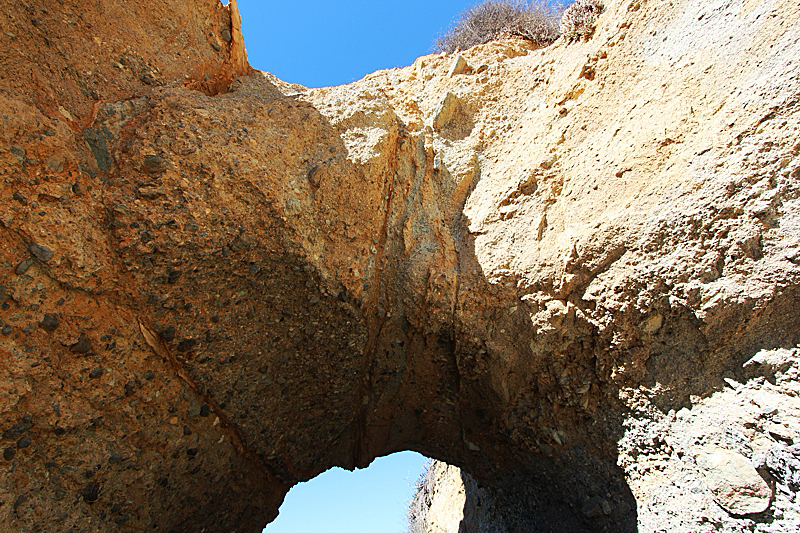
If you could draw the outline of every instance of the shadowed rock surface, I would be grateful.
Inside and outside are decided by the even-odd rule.
[[[378,72],[348,86],[306,91],[248,67],[235,1],[133,2],[3,2],[0,157],[0,426],[5,464],[0,485],[0,524],[12,531],[259,531],[274,516],[288,488],[333,466],[365,467],[376,457],[409,448],[459,466],[498,495],[510,526],[545,531],[657,531],[670,502],[669,466],[702,476],[707,461],[694,462],[706,444],[740,455],[793,492],[797,487],[791,442],[799,435],[795,347],[800,343],[800,155],[799,6],[790,1],[610,2],[592,39],[535,50],[519,41],[497,41],[461,53],[470,68],[449,76],[454,56],[426,56],[409,68]],[[746,427],[742,439],[701,420],[717,394],[731,394],[728,379],[779,405],[780,419]],[[689,532],[705,508],[688,503],[673,526]],[[776,527],[793,519],[767,510]]]

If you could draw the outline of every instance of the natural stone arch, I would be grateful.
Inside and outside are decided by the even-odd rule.
[[[686,96],[650,101],[653,78],[681,96],[687,83],[668,65],[640,58],[641,45],[620,44],[628,75],[616,79],[611,45],[643,38],[655,58],[673,53],[647,36],[666,16],[680,40],[679,8],[609,9],[593,41],[535,52],[512,42],[492,43],[465,53],[466,60],[489,65],[485,75],[448,77],[449,57],[425,57],[404,71],[377,74],[352,87],[303,92],[257,73],[229,82],[247,71],[233,12],[212,0],[151,6],[153,12],[114,2],[117,24],[91,9],[80,24],[64,26],[81,8],[68,2],[8,3],[17,30],[75,50],[72,64],[42,40],[33,62],[22,55],[4,58],[8,80],[27,80],[30,68],[42,83],[4,81],[0,104],[7,120],[0,236],[4,348],[2,424],[7,470],[2,520],[12,529],[57,527],[62,530],[255,531],[272,517],[288,487],[335,465],[361,468],[380,455],[409,448],[463,467],[480,481],[510,495],[537,528],[573,515],[575,531],[599,524],[567,510],[598,494],[614,494],[609,522],[617,529],[636,528],[636,503],[624,477],[638,472],[631,454],[666,454],[663,443],[618,443],[621,437],[720,387],[728,373],[744,380],[741,364],[760,349],[791,348],[797,343],[798,271],[790,243],[796,232],[796,151],[791,133],[798,116],[781,80],[795,79],[795,43],[768,49],[768,43],[791,35],[760,7],[739,21],[756,31],[739,67],[762,52],[775,74],[756,78],[743,75],[701,84],[714,55],[693,56],[695,73],[708,111],[700,123],[686,115]],[[451,90],[460,102],[452,130],[470,134],[443,136],[431,114]],[[116,26],[127,29],[124,41],[139,42],[135,29],[143,27],[153,41],[134,50],[114,49]],[[176,59],[173,29],[198,48],[196,57]],[[90,86],[77,72],[89,71],[114,82]],[[79,38],[92,28],[101,44]],[[742,108],[764,111],[754,123]],[[772,95],[768,106],[747,95]],[[729,142],[705,149],[708,137]],[[233,31],[225,47],[213,38]],[[734,98],[730,87],[750,87]],[[735,118],[748,126],[730,131]],[[634,152],[627,138],[643,141]]]
[[[460,313],[488,312],[499,329],[525,331],[521,318],[507,313],[507,291],[492,288],[443,220],[452,206],[441,206],[439,180],[450,176],[433,170],[421,139],[389,130],[383,142],[396,142],[394,169],[371,175],[369,164],[384,169],[385,161],[368,162],[366,172],[349,160],[352,151],[313,107],[277,93],[268,82],[246,80],[229,95],[211,98],[187,91],[167,91],[133,120],[140,121],[130,150],[111,179],[105,200],[111,204],[141,207],[114,214],[112,223],[120,248],[120,258],[134,286],[149,286],[142,331],[161,332],[161,341],[154,335],[149,347],[174,366],[189,388],[204,398],[212,418],[219,415],[239,453],[253,454],[275,485],[263,490],[274,495],[333,466],[365,467],[377,456],[409,448],[458,465],[499,483],[519,485],[521,472],[531,472],[524,485],[538,498],[552,490],[550,506],[559,515],[558,495],[593,486],[568,475],[570,459],[542,459],[504,433],[496,418],[506,401],[484,380],[492,375],[485,343],[455,318],[458,293],[478,292],[480,309],[471,309],[463,294]],[[190,123],[227,134],[204,140],[203,147],[160,165],[155,173],[146,172],[154,138],[180,139]],[[573,476],[580,477],[593,453],[598,453],[598,483],[621,485],[612,450],[585,448],[578,436],[576,452],[582,461]],[[277,136],[283,143],[255,148],[240,135],[246,130],[251,137]],[[404,235],[392,225],[407,224],[410,218],[418,235]],[[566,434],[547,434],[539,445],[566,440]],[[514,346],[506,346],[506,356],[522,362]],[[452,227],[469,238],[461,220]],[[293,126],[300,121],[307,127],[298,132]],[[178,230],[181,243],[170,243]],[[393,201],[401,210],[390,213]]]

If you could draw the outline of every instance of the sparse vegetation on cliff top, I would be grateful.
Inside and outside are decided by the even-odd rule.
[[[578,0],[565,10],[561,19],[561,26],[560,31],[566,38],[571,39],[589,38],[593,34],[597,19],[604,10],[603,4],[601,0]]]
[[[530,2],[519,0],[487,0],[462,13],[451,28],[441,37],[436,40],[434,47],[437,52],[451,53],[502,38],[514,36],[521,37],[539,46],[547,46],[559,37],[560,10],[551,6],[544,0],[534,0]]]

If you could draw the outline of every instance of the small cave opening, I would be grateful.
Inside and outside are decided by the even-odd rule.
[[[286,495],[277,518],[266,526],[263,533],[294,533],[311,532],[338,533],[404,533],[408,531],[408,517],[409,509],[418,487],[431,464],[431,459],[411,450],[377,458],[366,468],[349,471],[339,467],[332,468],[306,482],[297,483]]]

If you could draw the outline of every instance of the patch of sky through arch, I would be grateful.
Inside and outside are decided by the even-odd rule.
[[[377,459],[367,468],[351,472],[340,468],[333,468],[311,480],[294,486],[287,495],[276,520],[267,526],[263,533],[404,533],[406,529],[406,511],[414,493],[414,486],[429,459],[415,452],[401,452]]]

